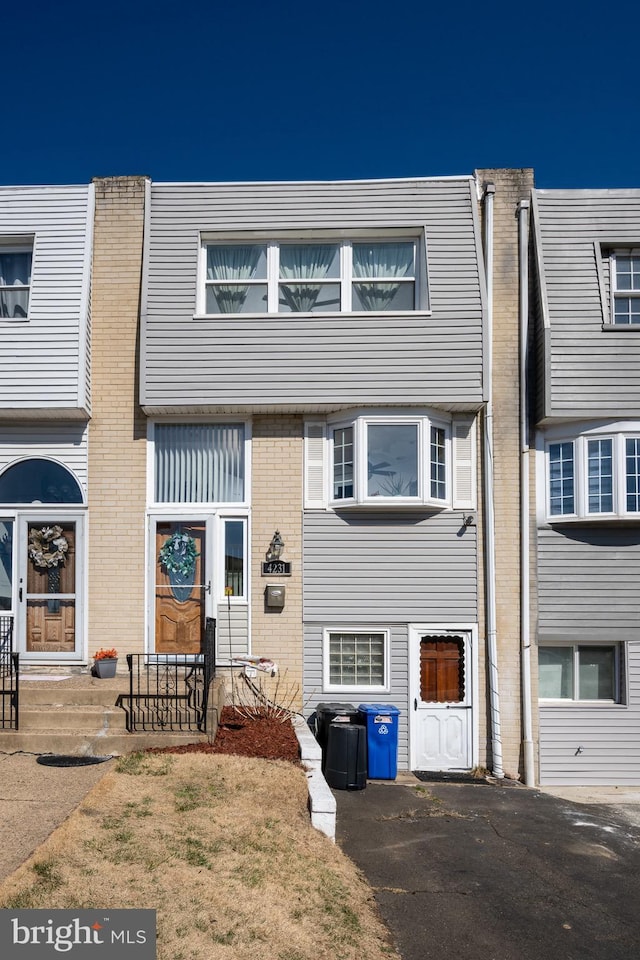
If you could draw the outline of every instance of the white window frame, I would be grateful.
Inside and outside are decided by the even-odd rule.
[[[640,522],[640,508],[636,511],[627,509],[626,473],[626,440],[640,440],[640,423],[628,423],[595,428],[586,432],[570,435],[565,434],[546,438],[544,446],[545,480],[545,516],[548,523],[562,523],[573,520],[587,521],[626,520],[636,520]],[[551,482],[550,471],[550,446],[564,443],[573,443],[574,479],[574,510],[570,513],[551,514],[550,497]],[[612,446],[612,509],[608,511],[590,511],[589,506],[589,441],[611,440]]]
[[[212,283],[207,280],[207,247],[211,245],[253,245],[266,247],[266,278],[242,281],[245,285],[262,284],[267,286],[267,305],[266,314],[277,314],[282,317],[325,316],[353,313],[359,316],[399,316],[418,313],[430,314],[426,237],[424,230],[394,228],[385,231],[379,230],[362,234],[344,230],[324,235],[316,231],[305,235],[304,231],[297,235],[275,237],[253,232],[250,236],[234,234],[218,236],[203,233],[200,247],[197,316],[223,318],[261,316],[264,312],[252,313],[206,314],[206,288]],[[411,280],[414,284],[414,303],[412,308],[397,310],[367,311],[354,311],[352,305],[353,283],[366,282],[366,278],[354,278],[352,266],[352,244],[386,242],[414,243],[414,277],[393,279],[387,282],[407,283]],[[333,245],[338,246],[340,277],[317,280],[318,283],[339,285],[341,292],[341,304],[338,310],[301,313],[279,310],[279,284],[283,282],[279,275],[279,251],[281,245],[303,245],[308,243]],[[383,278],[378,278],[378,282],[385,282]]]
[[[538,697],[541,705],[558,704],[582,704],[612,706],[624,705],[622,683],[625,660],[625,646],[624,642],[608,641],[578,642],[566,642],[558,640],[557,642],[543,643],[538,644],[540,649],[570,649],[572,653],[572,688],[570,697]],[[591,699],[581,698],[579,688],[580,651],[588,648],[605,648],[613,650],[614,658],[614,698]]]
[[[21,323],[28,322],[30,318],[31,302],[31,296],[33,280],[34,256],[34,236],[26,237],[0,237],[0,253],[12,254],[29,253],[31,256],[31,262],[29,274],[30,279],[29,284],[21,285],[10,285],[0,284],[0,291],[10,291],[14,290],[23,291],[27,290],[27,308],[26,317],[5,317],[0,315],[0,322]]]
[[[250,571],[249,542],[249,516],[247,512],[241,513],[232,513],[225,509],[216,515],[213,531],[217,550],[214,577],[215,582],[214,587],[218,605],[229,603],[233,605],[238,604],[247,605],[249,597],[249,587],[248,583]],[[225,579],[225,544],[226,524],[229,521],[243,522],[243,594],[233,594],[227,597]]]
[[[329,505],[334,509],[352,506],[360,506],[390,509],[401,507],[427,506],[433,508],[446,509],[452,506],[452,430],[450,421],[430,416],[386,415],[375,415],[359,415],[344,419],[330,419],[328,423],[329,461],[328,477],[329,487]],[[409,425],[416,426],[418,441],[418,496],[368,496],[368,428],[374,425],[397,426]],[[354,458],[353,497],[336,499],[333,490],[334,458],[333,431],[353,427],[353,454]],[[445,445],[445,498],[431,497],[431,428],[444,429]]]
[[[323,631],[322,650],[323,678],[323,692],[338,692],[344,694],[363,694],[390,693],[390,674],[391,634],[389,628],[366,628],[349,625],[345,627],[336,626],[325,627]],[[335,684],[330,681],[330,645],[331,635],[339,635],[368,636],[379,634],[383,636],[384,678],[382,685]]]
[[[147,501],[149,509],[160,510],[166,513],[176,512],[180,513],[217,510],[222,508],[227,513],[236,509],[246,508],[250,505],[251,485],[251,420],[231,417],[194,417],[167,418],[155,421],[149,421],[147,428]],[[177,424],[198,424],[244,426],[244,497],[242,501],[181,501],[165,502],[155,500],[156,481],[155,430],[156,425]]]
[[[640,325],[640,321],[616,322],[616,300],[637,300],[640,307],[640,289],[623,290],[618,288],[617,257],[629,257],[640,258],[640,247],[631,247],[629,248],[616,248],[610,251],[609,257],[610,265],[610,289],[611,293],[610,302],[610,309],[611,313],[610,318],[612,325],[619,329],[629,328],[636,328]]]

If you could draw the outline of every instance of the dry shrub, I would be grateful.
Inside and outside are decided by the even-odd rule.
[[[0,907],[119,908],[138,907],[158,910],[158,960],[350,960],[398,958],[376,913],[371,891],[342,852],[310,826],[307,808],[307,788],[304,773],[290,764],[220,755],[145,755],[122,758],[121,771],[107,773],[72,815],[0,889]]]

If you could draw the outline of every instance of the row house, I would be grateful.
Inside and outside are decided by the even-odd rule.
[[[640,784],[640,482],[640,190],[534,190],[526,217],[530,217],[531,309],[530,397],[533,542],[535,548],[531,579],[532,635],[538,660],[539,744],[539,779],[544,784]]]
[[[480,170],[471,176],[377,181],[285,183],[155,183],[143,177],[99,178],[87,187],[0,188],[0,624],[10,624],[24,671],[86,671],[96,647],[117,647],[124,667],[124,653],[198,656],[207,619],[215,619],[217,671],[229,674],[250,656],[276,660],[283,683],[307,718],[321,701],[388,703],[399,707],[399,766],[408,770],[488,769],[528,782],[640,782],[633,732],[638,718],[634,511],[635,331],[639,318],[638,196],[633,192],[536,192],[531,170]]]

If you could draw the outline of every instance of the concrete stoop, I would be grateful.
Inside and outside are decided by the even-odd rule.
[[[118,677],[108,680],[97,679],[87,674],[70,676],[59,679],[36,680],[21,676],[19,691],[19,730],[0,730],[0,753],[20,752],[92,756],[120,755],[154,747],[176,746],[188,743],[212,741],[215,737],[225,696],[224,681],[217,678],[213,680],[210,692],[206,735],[197,731],[175,732],[126,732],[126,710],[120,705],[120,698],[128,694],[127,677]]]

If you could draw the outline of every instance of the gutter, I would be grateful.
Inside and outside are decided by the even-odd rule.
[[[535,772],[532,721],[531,670],[530,597],[530,503],[529,489],[530,447],[528,409],[528,385],[527,380],[529,356],[528,352],[529,334],[528,314],[529,310],[528,284],[529,280],[528,263],[529,201],[521,201],[518,207],[519,289],[520,383],[520,558],[521,579],[520,592],[521,640],[521,673],[524,781],[526,786],[535,786]]]
[[[486,616],[490,725],[493,775],[500,779],[504,777],[502,752],[497,645],[496,576],[493,451],[493,269],[494,263],[493,208],[495,185],[489,182],[484,189],[484,246],[487,293],[487,314],[486,401],[483,425],[484,511],[486,574]]]

